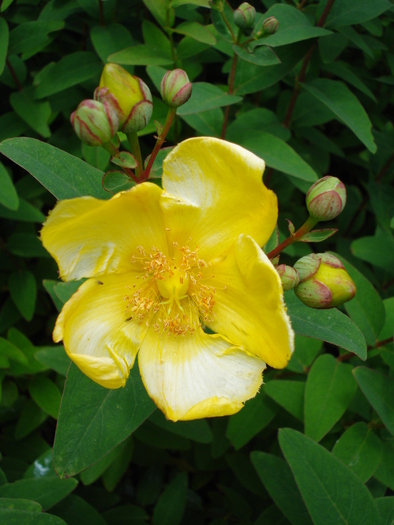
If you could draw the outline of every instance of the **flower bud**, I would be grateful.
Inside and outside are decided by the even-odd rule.
[[[109,104],[116,110],[119,120],[121,130],[126,133],[136,132],[141,130],[146,127],[152,115],[153,108],[151,92],[146,84],[139,78],[131,75],[124,69],[120,66],[116,64],[106,64],[101,75],[100,84],[96,90],[94,95],[95,99],[105,104]]]
[[[169,107],[177,108],[186,103],[189,99],[192,93],[192,86],[185,71],[178,69],[166,72],[161,82],[160,91],[164,101]]]
[[[264,20],[263,24],[262,25],[262,29],[264,36],[268,36],[273,34],[276,33],[279,27],[279,21],[273,16],[271,16]]]
[[[340,214],[344,208],[346,203],[346,190],[345,186],[338,178],[330,176],[325,176],[312,185],[308,191],[306,197],[306,205],[311,217],[319,221],[325,221],[332,220]]]
[[[99,146],[103,144],[108,143],[117,132],[119,123],[116,111],[111,106],[107,107],[100,102],[93,100],[84,100],[79,105],[75,111],[70,115],[70,120],[75,132],[82,142],[91,146]]]
[[[256,12],[255,8],[248,3],[244,2],[235,10],[233,14],[234,22],[240,29],[245,29],[253,27],[255,22],[255,18]]]
[[[300,279],[297,271],[292,267],[288,266],[284,264],[280,264],[276,269],[280,277],[282,283],[283,291],[287,291],[292,289],[299,284]]]
[[[298,260],[293,267],[298,271],[300,282],[295,288],[295,292],[298,298],[305,304],[313,308],[324,309],[335,307],[352,299],[356,292],[356,285],[346,271],[341,261],[336,257],[330,254],[325,253],[321,254],[310,254]]]

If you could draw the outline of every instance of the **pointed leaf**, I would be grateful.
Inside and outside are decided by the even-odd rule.
[[[394,383],[392,378],[366,367],[359,367],[354,370],[354,376],[362,391],[378,414],[389,432],[394,436]]]
[[[182,517],[186,503],[187,485],[187,476],[185,472],[180,474],[175,478],[171,482],[159,498],[153,512],[153,525],[177,525],[181,523]]]
[[[186,115],[198,113],[220,107],[231,105],[242,101],[242,97],[228,94],[218,87],[208,83],[202,82],[193,83],[193,89],[191,97],[186,103],[177,110],[177,115]]]
[[[8,44],[9,38],[9,32],[7,23],[5,19],[4,18],[0,18],[0,76],[2,72],[3,72],[7,55]]]
[[[352,366],[338,361],[330,354],[325,354],[318,357],[314,363],[308,375],[305,390],[305,434],[319,442],[341,417],[346,410],[355,394],[357,389],[357,385],[352,375]]]
[[[285,458],[294,474],[295,479],[307,508],[315,525],[367,525],[379,523],[379,517],[371,494],[362,482],[349,468],[324,448],[311,439],[292,429],[281,429],[279,433],[279,442]]]
[[[300,240],[302,242],[321,242],[333,236],[338,230],[339,229],[332,228],[328,229],[319,229],[311,231],[303,236]]]
[[[21,314],[27,321],[31,321],[34,315],[37,292],[37,285],[33,274],[27,270],[19,270],[10,274],[8,285],[11,297]]]
[[[364,145],[374,154],[377,149],[371,130],[372,126],[371,122],[367,114],[357,98],[342,82],[325,79],[317,79],[309,84],[303,84],[304,88],[332,111],[337,117],[342,122],[349,127]]]
[[[89,379],[73,364],[69,370],[66,383],[59,415],[54,447],[54,462],[55,468],[60,477],[72,476],[98,461],[132,433],[155,410],[155,406],[146,393],[140,378],[137,365],[133,368],[125,387],[117,390],[109,390],[100,386]]]

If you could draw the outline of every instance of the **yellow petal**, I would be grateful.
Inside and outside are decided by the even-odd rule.
[[[158,200],[162,191],[159,187],[151,183],[144,183],[126,192],[120,193],[107,201],[86,197],[60,201],[48,217],[41,231],[41,239],[45,247],[58,263],[61,279],[68,280],[89,277],[106,273],[123,273],[130,270],[131,256],[138,254],[137,245],[142,246],[148,253],[155,247],[164,253],[168,252],[162,213],[158,204]]]
[[[133,283],[140,287],[140,281],[136,279],[136,274],[129,273],[120,275],[109,275],[96,279],[90,279],[84,283],[64,306],[57,320],[54,331],[53,336],[55,342],[63,341],[65,349],[71,360],[89,377],[94,381],[107,388],[117,388],[124,386],[147,328],[145,324],[139,325],[132,318],[128,298],[137,288],[133,288]]]
[[[266,365],[261,360],[247,354],[219,335],[207,335],[199,327],[194,333],[183,336],[175,336],[171,334],[149,330],[141,347],[138,359],[141,376],[148,393],[167,418],[174,421],[235,414],[241,409],[245,401],[255,396],[262,382],[262,372]]]
[[[99,87],[106,87],[115,96],[122,111],[126,117],[128,116],[134,106],[139,102],[144,99],[138,80],[120,66],[112,63],[105,64],[101,77]]]
[[[294,334],[284,305],[282,288],[279,276],[270,261],[256,243],[249,236],[240,235],[226,259],[209,269],[210,273],[215,276],[203,282],[216,288],[215,303],[213,310],[213,320],[207,323],[212,330],[221,334],[228,338],[235,344],[254,354],[274,368],[284,368],[287,364],[293,350]]]
[[[217,254],[226,251],[241,233],[249,234],[261,247],[268,240],[276,224],[278,211],[276,195],[264,186],[262,177],[265,166],[264,161],[242,147],[215,138],[201,137],[187,140],[178,145],[167,157],[163,164],[163,186],[165,190],[161,199],[170,238],[181,246],[193,248],[197,245],[200,249],[200,256],[208,262]]]

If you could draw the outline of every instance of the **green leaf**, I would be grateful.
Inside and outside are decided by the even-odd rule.
[[[335,444],[332,453],[345,464],[352,469],[355,474],[359,476],[364,483],[374,474],[381,461],[383,452],[382,443],[371,428],[364,422],[357,422],[345,431]]]
[[[387,232],[379,232],[379,234],[374,236],[362,237],[352,242],[351,249],[353,255],[374,265],[385,270],[388,268],[394,268],[394,239],[391,233]]]
[[[386,11],[392,8],[392,4],[386,0],[375,0],[372,2],[361,2],[358,0],[337,0],[332,7],[326,23],[326,26],[333,29],[345,26],[353,25],[368,21],[377,17]]]
[[[134,442],[131,436],[123,442],[119,447],[120,448],[120,452],[114,460],[109,467],[104,473],[102,477],[103,484],[106,489],[111,492],[114,490],[128,469],[130,461],[131,461],[134,449]]]
[[[304,420],[304,401],[305,383],[300,381],[280,380],[271,380],[266,383],[264,387],[265,393],[286,410],[298,419],[302,421]]]
[[[37,292],[37,285],[33,274],[27,270],[19,270],[12,273],[9,277],[8,286],[9,284],[9,290],[11,297],[21,314],[27,321],[31,321],[34,315]]]
[[[367,344],[374,345],[378,339],[381,330],[384,324],[385,318],[385,310],[383,302],[379,294],[368,280],[353,266],[337,254],[335,254],[343,263],[350,276],[356,284],[357,292],[354,298],[349,302],[344,305],[347,312],[360,329],[365,337]]]
[[[132,433],[155,410],[155,406],[146,393],[139,375],[138,367],[134,367],[126,384],[125,388],[114,390],[105,389],[88,378],[73,364],[68,373],[60,411],[54,447],[54,460],[55,468],[60,477],[72,476],[98,461]]]
[[[130,33],[124,25],[113,23],[115,24],[108,25],[104,27],[98,26],[93,27],[90,33],[91,42],[96,52],[104,63],[106,64],[108,56],[133,45],[133,39]]]
[[[248,401],[240,412],[230,417],[226,433],[227,438],[230,440],[236,450],[238,450],[246,444],[257,434],[270,423],[276,414],[277,408],[273,402],[268,398],[262,389],[259,394],[253,399]]]
[[[107,510],[103,513],[103,516],[106,520],[108,524],[125,525],[146,525],[149,517],[145,510],[135,505],[126,504],[124,505],[118,506],[111,509]]]
[[[295,349],[292,355],[289,363],[287,369],[297,373],[304,373],[308,371],[308,369],[317,356],[321,352],[322,346],[322,341],[308,337],[306,337],[296,334],[295,337]]]
[[[28,400],[22,410],[15,429],[15,439],[21,439],[29,434],[42,425],[43,422],[47,419],[48,415],[39,408],[32,400]]]
[[[26,479],[36,479],[53,477],[57,477],[53,467],[53,452],[52,448],[49,448],[39,456],[29,467],[25,472],[23,478]]]
[[[9,42],[8,55],[25,53],[27,55],[22,58],[24,59],[29,58],[48,44],[52,40],[48,37],[48,33],[55,31],[58,31],[64,28],[64,21],[37,21],[39,20],[20,24],[11,31],[9,37]]]
[[[102,64],[98,60],[93,52],[80,52],[72,53],[65,56],[58,62],[49,64],[37,74],[34,80],[34,84],[36,87],[35,94],[36,98],[41,99],[60,92],[68,88],[76,85],[100,74],[102,68]]]
[[[210,1],[208,0],[170,0],[170,5],[173,9],[174,8],[184,5],[195,5],[197,6],[210,8]]]
[[[172,29],[173,32],[185,35],[190,37],[197,41],[210,45],[216,45],[216,39],[212,33],[204,26],[194,21],[187,21],[181,23],[174,29]]]
[[[1,75],[4,69],[7,55],[9,36],[9,32],[7,23],[5,19],[4,18],[0,18],[0,75]]]
[[[223,115],[223,110],[220,108],[215,108],[208,111],[193,114],[189,115],[182,115],[181,117],[189,126],[197,131],[204,136],[208,136],[219,137],[222,129],[224,116]]]
[[[271,134],[266,132],[262,132],[257,134],[251,134],[245,135],[240,144],[244,147],[250,150],[264,160],[268,166],[298,179],[309,182],[315,182],[318,178],[316,173],[309,164],[306,163],[297,153],[297,152],[282,140]]]
[[[46,347],[42,348],[36,352],[35,356],[36,360],[51,369],[64,376],[66,376],[71,362],[62,345],[58,345],[60,346]]]
[[[390,433],[394,436],[394,383],[391,378],[377,371],[364,367],[359,367],[354,370],[354,376],[360,388],[370,403],[376,411]]]
[[[293,328],[296,333],[331,343],[356,354],[361,359],[365,360],[367,356],[367,346],[363,335],[355,323],[348,317],[336,309],[322,310],[312,309],[305,305],[297,298],[293,292],[286,292],[285,296],[285,300],[292,323]]]
[[[352,366],[338,361],[330,354],[325,354],[318,357],[312,366],[307,379],[305,390],[305,434],[317,441],[321,440],[344,414],[356,392],[357,386],[352,374]]]
[[[0,152],[25,169],[59,200],[88,195],[103,199],[107,199],[111,196],[102,188],[101,183],[103,172],[92,167],[78,158],[48,144],[32,138],[14,138],[3,141],[0,145]]]
[[[61,397],[61,393],[55,384],[49,379],[41,375],[36,375],[32,381],[30,381],[28,386],[30,395],[35,402],[42,410],[50,415],[55,419],[57,419],[60,407]]]
[[[93,483],[102,476],[102,475],[119,455],[122,451],[122,448],[126,442],[126,441],[117,446],[113,449],[106,455],[93,465],[91,466],[80,474],[80,479],[84,485],[89,485]]]
[[[67,525],[65,521],[56,516],[50,514],[44,513],[31,512],[22,510],[0,508],[0,521],[5,524],[10,525]]]
[[[277,32],[264,38],[263,40],[258,41],[254,44],[273,46],[271,47],[281,46],[301,41],[328,35],[331,34],[331,31],[312,25],[308,17],[302,13],[302,11],[289,5],[281,4],[275,4],[265,13],[261,20],[261,24],[267,18],[273,16],[279,21],[279,28]]]
[[[308,84],[303,84],[303,87],[312,95],[325,105],[335,114],[338,119],[350,128],[359,139],[372,153],[376,152],[377,148],[371,131],[372,125],[368,116],[363,107],[355,95],[341,82],[325,79],[317,79]]]
[[[282,458],[263,452],[255,451],[250,454],[252,463],[265,487],[277,506],[293,525],[312,525],[312,522],[297,486],[290,468]]]
[[[370,98],[376,103],[376,99],[373,93],[350,68],[345,64],[347,63],[337,60],[332,64],[328,64],[323,67],[323,69],[331,74],[336,76],[347,82],[355,87]]]
[[[26,499],[12,498],[0,498],[0,509],[20,510],[32,512],[36,512],[41,513],[43,508],[37,502]]]
[[[0,217],[6,218],[12,220],[26,222],[35,222],[40,223],[44,222],[45,218],[41,211],[25,200],[20,197],[18,209],[14,211],[8,208],[4,207],[0,204]]]
[[[394,496],[387,496],[385,497],[376,498],[375,501],[376,506],[381,519],[380,525],[393,525],[394,521]]]
[[[273,65],[280,64],[280,60],[276,54],[271,48],[263,46],[257,48],[250,52],[248,50],[234,44],[233,48],[235,52],[241,59],[256,65],[261,66],[269,66]]]
[[[72,494],[60,502],[54,507],[50,511],[56,515],[69,525],[80,525],[83,523],[87,525],[107,525],[107,523],[95,507],[82,498],[73,494]]]
[[[34,257],[38,257],[49,258],[50,256],[48,252],[44,249],[39,239],[35,234],[25,233],[15,233],[10,236],[7,241],[6,245],[8,250],[14,255],[27,258]]]
[[[63,304],[67,302],[78,289],[84,280],[78,280],[80,281],[57,282],[54,287],[54,291],[56,295],[60,300]]]
[[[187,102],[177,110],[177,114],[181,116],[198,113],[216,108],[235,104],[242,101],[242,97],[228,94],[212,84],[202,82],[193,83],[193,89],[191,97],[188,102]]]
[[[177,525],[181,523],[182,517],[186,503],[187,485],[187,476],[185,472],[175,477],[164,491],[158,500],[153,511],[153,525]]]
[[[24,121],[35,131],[43,137],[48,139],[51,135],[51,132],[48,126],[48,121],[51,114],[51,108],[49,102],[38,102],[33,99],[33,92],[31,88],[26,88],[17,92],[13,92],[10,97],[10,103],[16,114]]]
[[[42,478],[40,479],[34,479],[18,480],[18,481],[0,486],[0,497],[12,498],[14,497],[34,500],[42,506],[45,511],[64,498],[77,487],[78,481],[74,479]]]
[[[375,478],[386,487],[388,487],[394,491],[394,444],[391,438],[388,440],[383,442],[383,455],[382,460],[378,468],[374,474],[374,478]]]
[[[209,443],[212,441],[213,437],[210,427],[205,419],[190,421],[180,421],[175,423],[166,419],[161,411],[157,410],[151,415],[149,420],[156,425],[161,428],[180,436],[190,439],[199,443]]]
[[[125,65],[163,66],[161,65],[168,66],[173,64],[173,60],[171,56],[166,53],[164,49],[156,46],[148,45],[139,45],[130,47],[110,55],[107,59],[110,62]]]
[[[59,283],[57,282],[59,281],[43,279],[43,285],[45,289],[50,296],[57,310],[60,311],[63,306],[63,302],[61,302],[55,293],[54,288],[55,285]]]
[[[21,119],[17,115],[13,110],[0,116],[0,142],[8,138],[16,137],[21,135],[27,131],[28,125]]]
[[[17,210],[19,205],[19,200],[18,195],[11,179],[7,171],[2,163],[0,161],[0,204],[1,204],[11,210]]]
[[[145,5],[155,18],[159,24],[159,25],[163,26],[167,26],[167,11],[169,8],[169,4],[170,4],[169,0],[143,0]]]
[[[311,439],[292,429],[281,429],[279,433],[279,443],[286,460],[291,468],[300,491],[307,508],[315,525],[361,525],[378,524],[379,520],[372,496],[360,479],[346,466],[339,460],[324,448],[316,443]]]
[[[233,142],[240,143],[247,134],[265,132],[267,132],[286,142],[290,139],[291,135],[288,129],[284,128],[278,117],[274,112],[264,108],[257,108],[244,112],[239,116],[228,126],[226,134],[226,139]]]
[[[311,231],[303,236],[300,240],[302,242],[321,242],[331,237],[336,233],[337,233],[338,229],[332,228],[330,229],[319,229]]]
[[[28,364],[28,360],[24,353],[18,348],[6,339],[0,337],[0,355],[5,356],[10,359],[26,365]]]
[[[227,41],[232,42],[235,40],[234,37],[238,33],[238,29],[234,22],[233,15],[233,10],[227,2],[220,2],[223,9],[223,13],[220,13],[219,10],[213,9],[212,8],[211,13],[213,24],[218,33]],[[226,19],[227,23],[225,23],[224,18]],[[229,26],[232,30],[230,32]]]

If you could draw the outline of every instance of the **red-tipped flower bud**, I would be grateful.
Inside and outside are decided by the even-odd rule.
[[[255,22],[256,11],[255,8],[248,3],[244,2],[235,10],[233,14],[234,22],[240,29],[245,29],[253,27]]]
[[[313,308],[324,309],[331,308],[342,304],[352,299],[356,292],[356,285],[346,271],[341,261],[336,257],[330,254],[324,253],[322,254],[310,254],[298,260],[294,266],[298,273],[300,278],[300,283],[295,288],[295,292],[298,298],[305,304]]]
[[[192,86],[185,71],[178,69],[171,71],[167,71],[162,80],[160,88],[161,94],[164,101],[169,107],[177,108],[186,103],[189,99],[192,93]]]
[[[312,185],[306,196],[306,205],[311,217],[319,221],[328,221],[333,219],[339,215],[345,207],[346,201],[346,190],[345,186],[338,178],[330,176],[325,176]]]
[[[117,132],[119,123],[116,111],[111,106],[106,106],[100,102],[93,100],[84,100],[79,105],[77,109],[70,115],[70,120],[75,132],[82,142],[91,146],[99,146],[103,144],[108,143]]]
[[[152,115],[153,108],[151,92],[148,87],[142,80],[137,77],[133,76],[120,66],[116,64],[107,64],[104,68],[101,76],[100,83],[94,94],[95,98],[104,104],[109,104],[116,110],[119,120],[121,130],[126,133],[136,132],[141,130],[146,127]]]
[[[264,36],[268,36],[273,34],[276,33],[279,27],[279,22],[275,17],[271,16],[264,20],[263,24],[262,25],[262,31]]]
[[[283,291],[287,291],[292,289],[299,284],[300,279],[298,273],[294,268],[284,264],[280,264],[276,269],[280,277],[282,283]]]

